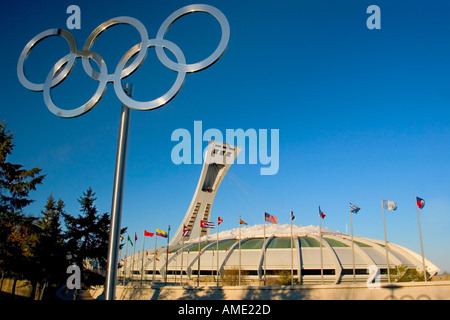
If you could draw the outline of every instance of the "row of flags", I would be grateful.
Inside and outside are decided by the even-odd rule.
[[[384,209],[395,211],[398,207],[398,204],[396,202],[388,200],[382,200],[382,204]],[[270,222],[268,223],[278,224],[278,218],[274,215],[264,212],[264,222]],[[201,221],[201,228],[215,228],[215,223],[213,222],[205,221]],[[416,204],[419,209],[423,209],[425,205],[425,200],[421,198],[416,196]],[[361,208],[355,204],[349,203],[350,208],[350,212],[357,214]],[[183,237],[189,236],[189,231],[187,227],[188,226],[184,226],[183,233]],[[319,217],[323,220],[326,216],[319,206]],[[249,224],[242,220],[241,216],[239,216],[239,225],[247,225]],[[291,221],[295,221],[295,216],[292,210],[290,212],[290,217]],[[218,217],[217,226],[224,220],[221,217]]]
[[[168,233],[164,231],[157,228],[156,228],[156,236],[160,236],[161,237],[166,238],[168,237]],[[155,233],[149,232],[148,231],[144,229],[144,237],[153,237],[155,234]],[[134,245],[132,240],[128,234],[127,239],[131,245],[132,246]],[[134,241],[136,242],[138,239],[137,235],[135,232]],[[124,239],[123,235],[122,237],[121,235],[121,241],[125,240]],[[169,232],[170,230],[170,225],[169,227]]]
[[[396,202],[388,200],[382,200],[383,209],[394,211],[398,209],[398,205]],[[264,221],[269,223],[278,224],[278,218],[274,215],[264,212]],[[201,220],[201,228],[215,228],[215,222],[205,221]],[[419,209],[423,209],[425,205],[425,200],[421,198],[416,196],[416,204]],[[360,207],[354,204],[350,203],[350,212],[356,214],[360,211]],[[156,227],[156,235],[164,238],[168,238],[168,233],[157,228]],[[182,236],[185,237],[189,236],[190,231],[187,226],[184,226]],[[153,237],[155,233],[149,232],[144,229],[144,236],[149,237]],[[326,216],[319,206],[319,215],[323,220]],[[290,217],[291,221],[295,221],[295,216],[292,210],[290,212]],[[241,216],[239,216],[239,225],[249,225],[241,219]],[[223,221],[222,217],[217,217],[217,225],[220,225]],[[129,235],[128,235],[127,239],[133,247],[133,243]],[[135,232],[135,242],[138,238]],[[121,236],[121,240],[124,240],[123,236]],[[170,231],[170,224],[169,229]]]
[[[158,229],[157,228],[155,233],[144,230],[143,253],[144,249],[145,237],[159,236],[164,238],[168,238],[168,232]],[[397,202],[382,199],[383,217],[383,223],[384,221],[384,209],[393,211],[397,210],[398,206]],[[274,215],[264,212],[264,238],[265,236],[265,223],[267,222],[277,224],[279,219]],[[420,228],[419,209],[423,209],[425,205],[425,200],[416,196],[417,213],[419,222],[419,233],[421,233]],[[214,222],[201,220],[200,223],[201,228],[215,228],[216,224]],[[350,213],[357,214],[361,209],[360,207],[350,202],[349,207]],[[388,243],[386,233],[386,226],[384,226],[385,232],[386,264],[390,266],[388,254]],[[423,268],[424,271],[426,268],[421,234],[420,236]],[[356,273],[353,246],[352,245],[353,265],[353,277],[355,282]],[[186,225],[184,225],[182,234],[183,238],[189,235],[190,231]],[[326,216],[319,205],[319,222],[326,217]],[[296,218],[293,211],[290,209],[291,231],[292,234],[292,223]],[[323,273],[322,244],[321,247],[321,270],[322,284],[324,280]],[[239,239],[240,237],[240,225],[248,225],[239,215]],[[155,239],[155,252],[153,262],[160,261],[157,257],[158,254],[156,248],[156,237]],[[217,217],[217,229],[223,221],[222,217]],[[144,263],[144,255],[142,252],[142,265],[141,282],[142,278]],[[266,259],[264,257],[264,284],[266,280],[265,267]],[[293,263],[292,261],[291,272],[291,281],[293,285]],[[166,269],[168,262],[169,248],[167,247]],[[387,269],[388,276],[388,280],[390,283],[390,277],[389,266]],[[127,239],[134,248],[134,246],[129,235]],[[240,270],[240,244],[239,246],[239,274]],[[201,254],[200,241],[199,242],[199,255]],[[424,273],[425,282],[427,280],[426,271]],[[320,233],[322,236],[321,223],[319,223],[320,229]],[[137,236],[135,232],[135,242],[138,240]],[[352,228],[352,243],[353,244],[353,226]],[[291,256],[293,248],[291,243]],[[134,258],[133,261],[133,265],[132,269],[134,269]],[[217,236],[217,241],[219,241],[219,236]],[[168,230],[170,233],[170,224]],[[121,240],[123,240],[123,236],[121,236]],[[293,260],[292,255],[290,260]],[[168,280],[165,277],[165,282]],[[146,254],[148,257],[148,250]],[[200,268],[200,261],[198,265]],[[149,257],[148,260],[152,260]],[[199,278],[197,280],[199,283]]]

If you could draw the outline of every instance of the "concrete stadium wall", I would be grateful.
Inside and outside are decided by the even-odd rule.
[[[121,300],[239,300],[355,300],[450,300],[450,281],[432,281],[432,282],[381,284],[377,287],[373,288],[369,288],[365,285],[361,284],[339,285],[326,285],[296,286],[292,287],[288,286],[272,286],[263,287],[257,286],[235,287],[174,287],[169,286],[157,288],[148,287],[130,286],[124,287],[119,285],[116,289],[116,299]],[[103,288],[97,288],[90,291],[93,298],[96,298],[103,293]]]

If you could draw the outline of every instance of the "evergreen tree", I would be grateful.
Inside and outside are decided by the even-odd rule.
[[[60,285],[64,284],[67,277],[66,269],[69,264],[66,260],[66,250],[65,243],[61,227],[61,219],[64,213],[64,203],[60,198],[57,203],[52,194],[48,198],[47,202],[45,206],[45,210],[41,211],[42,216],[37,223],[38,227],[40,227],[39,240],[36,251],[36,255],[38,258],[38,263],[37,270],[39,273],[36,278],[36,281],[45,286],[50,285]]]
[[[93,263],[97,263],[104,268],[106,264],[109,235],[109,214],[105,213],[99,216],[97,208],[95,205],[96,196],[91,187],[84,193],[82,197],[78,200],[81,206],[79,217],[73,217],[67,214],[63,215],[65,219],[67,230],[66,232],[68,248],[72,257],[72,261],[76,263],[81,268],[85,259]]]
[[[13,134],[7,130],[5,122],[0,122],[0,193],[0,214],[5,218],[13,219],[19,217],[23,208],[33,202],[28,196],[29,192],[36,189],[37,185],[42,183],[42,182],[46,175],[39,175],[42,170],[36,167],[29,170],[24,169],[22,165],[6,162],[7,156],[11,154],[14,147],[13,142]]]
[[[16,279],[24,279],[29,278],[36,260],[34,253],[38,238],[35,223],[36,219],[32,217],[26,217],[22,210],[33,201],[29,197],[29,193],[42,183],[46,175],[40,175],[41,168],[24,169],[22,165],[7,162],[7,158],[12,152],[14,147],[13,140],[13,134],[7,130],[5,122],[0,122],[0,270],[4,276]]]

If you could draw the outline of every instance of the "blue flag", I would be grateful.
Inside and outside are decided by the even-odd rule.
[[[351,202],[350,204],[350,212],[354,213],[358,213],[358,212],[360,209],[361,208],[357,206],[352,204]]]

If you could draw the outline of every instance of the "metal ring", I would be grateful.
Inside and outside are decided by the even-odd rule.
[[[43,93],[45,103],[50,111],[57,116],[65,118],[71,118],[79,116],[89,111],[99,102],[106,90],[107,80],[106,78],[107,74],[107,68],[106,64],[101,56],[94,51],[80,50],[73,54],[71,53],[60,59],[55,65],[49,73],[44,84]],[[52,99],[50,91],[52,87],[51,83],[53,78],[63,66],[73,59],[74,60],[77,58],[93,59],[98,65],[100,69],[100,75],[98,88],[92,97],[83,105],[75,109],[67,110],[62,109],[56,106]]]
[[[145,46],[144,51],[149,47],[166,48],[174,54],[178,62],[185,65],[185,58],[183,53],[179,47],[172,42],[164,39],[150,39],[145,45],[138,44],[131,48],[120,60],[116,68],[114,76],[114,87],[116,94],[120,101],[130,108],[137,110],[149,110],[161,107],[173,99],[183,86],[186,73],[182,71],[178,71],[177,77],[173,85],[165,94],[154,100],[143,102],[134,100],[127,95],[124,91],[121,82],[121,76],[123,68],[134,55],[142,49],[142,46]]]
[[[89,36],[82,50],[77,50],[75,39],[68,31],[60,29],[50,29],[40,33],[27,43],[19,58],[17,69],[18,78],[22,85],[32,91],[43,91],[44,101],[50,111],[60,117],[69,118],[81,115],[92,109],[101,99],[105,91],[108,82],[114,82],[114,89],[119,100],[132,109],[141,110],[151,110],[162,106],[169,102],[180,90],[184,83],[186,73],[201,71],[215,63],[223,54],[227,47],[230,34],[229,22],[220,10],[208,5],[191,5],[182,8],[171,14],[159,28],[156,39],[149,40],[147,30],[141,22],[131,17],[117,17],[100,24]],[[172,42],[162,38],[173,23],[181,17],[192,12],[205,12],[211,14],[219,21],[222,31],[222,35],[219,45],[209,57],[197,63],[191,64],[186,64],[185,56],[179,47]],[[121,80],[136,71],[146,58],[148,47],[155,47],[158,58],[162,64],[178,73],[176,80],[170,89],[162,96],[154,100],[143,102],[134,100],[124,93]],[[88,102],[77,108],[69,110],[65,110],[56,106],[51,97],[51,88],[59,84],[70,74],[77,58],[82,58],[83,68],[88,75],[99,82],[97,90]],[[24,74],[24,63],[32,49],[37,43],[50,36],[59,35],[66,39],[70,47],[70,53],[58,61],[52,68],[43,84],[31,83]],[[114,74],[108,74],[106,63],[100,55],[90,50],[99,35],[107,29],[118,24],[128,24],[134,27],[139,32],[142,42],[134,46],[126,52],[116,67]],[[175,55],[177,62],[171,61],[164,52],[165,47]],[[100,68],[100,72],[95,71],[91,65],[89,59],[94,60]],[[133,62],[127,65],[134,56],[135,58]]]
[[[216,8],[208,5],[200,4],[195,4],[193,5],[189,5],[179,9],[170,15],[159,28],[156,38],[158,39],[162,39],[168,30],[175,21],[186,14],[197,12],[203,12],[208,13],[217,19],[220,24],[222,32],[220,43],[214,52],[207,58],[199,62],[192,64],[184,64],[176,63],[169,59],[165,53],[162,47],[156,47],[156,53],[161,62],[168,68],[178,72],[184,72],[191,73],[203,70],[216,62],[224,53],[228,45],[230,34],[230,29],[228,21],[223,13]]]
[[[42,91],[44,87],[44,83],[40,84],[37,84],[30,81],[28,79],[25,75],[24,68],[24,63],[31,51],[34,46],[41,41],[48,37],[53,36],[61,36],[66,39],[70,47],[70,53],[73,54],[77,51],[77,47],[76,42],[74,38],[71,33],[65,30],[61,29],[49,29],[42,32],[37,35],[28,42],[22,51],[18,61],[17,70],[18,78],[22,85],[26,88],[33,91]],[[64,68],[56,77],[52,79],[51,87],[53,87],[60,83],[71,71],[74,65],[75,59],[72,55],[67,62]]]
[[[125,16],[117,17],[104,22],[97,27],[89,36],[86,41],[84,45],[83,50],[88,50],[89,52],[99,35],[111,27],[120,24],[127,24],[132,26],[139,32],[141,39],[141,43],[147,43],[148,39],[148,33],[144,25],[137,19]],[[135,71],[143,62],[146,57],[147,51],[146,47],[145,50],[140,50],[137,56],[133,62],[122,71],[121,79],[122,78],[126,77]],[[100,76],[98,72],[94,70],[87,59],[83,57],[82,61],[84,69],[89,76],[96,80],[98,80]],[[114,80],[114,74],[107,74],[107,81],[110,82]]]

